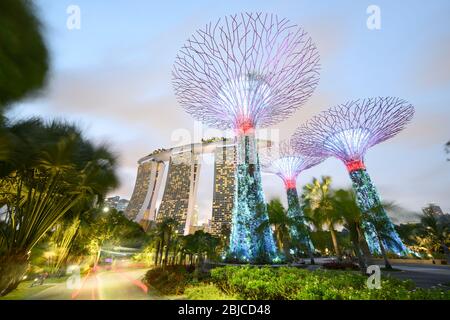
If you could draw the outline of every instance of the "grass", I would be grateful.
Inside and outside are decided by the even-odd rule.
[[[62,277],[58,278],[50,278],[46,279],[43,285],[33,286],[35,287],[30,287],[34,280],[28,280],[21,282],[17,288],[5,296],[1,297],[0,296],[0,300],[25,300],[36,294],[57,284],[66,281],[67,277]]]

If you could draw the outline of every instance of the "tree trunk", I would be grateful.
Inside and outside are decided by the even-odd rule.
[[[171,235],[169,231],[167,242],[167,247],[166,247],[164,263],[166,266],[169,262],[168,261],[170,248],[171,244]]]
[[[450,264],[450,251],[448,247],[449,246],[445,246],[447,245],[443,242],[441,245],[447,258],[447,263]]]
[[[24,253],[17,253],[19,254],[12,255],[8,254],[0,257],[0,296],[3,296],[7,294],[16,289],[19,284],[22,280],[27,270],[29,264],[27,259],[29,259],[28,254]]]
[[[364,276],[366,273],[366,267],[367,269],[366,261],[364,258],[360,244],[361,240],[359,235],[357,223],[351,223],[349,226],[350,236],[354,249],[355,254],[357,258],[359,267],[361,271]]]
[[[392,269],[392,267],[388,259],[387,254],[385,250],[384,245],[382,241],[382,240],[378,234],[377,233],[377,237],[379,242],[380,248],[385,264],[385,269],[390,270]]]
[[[308,254],[310,259],[310,263],[311,265],[315,265],[314,254],[312,246],[310,242],[312,240],[309,240],[307,244]]]
[[[281,235],[280,231],[276,228],[275,230],[275,234],[276,242],[277,246],[280,251],[283,250],[283,244]]]
[[[354,250],[357,257],[359,267],[362,274],[365,275],[367,272],[367,267],[366,262],[364,258],[358,243],[353,243],[354,247]]]
[[[338,260],[341,260],[341,253],[338,245],[336,232],[333,227],[330,227],[330,231],[334,248],[335,252],[337,256]]]
[[[154,262],[155,266],[159,265],[158,264],[158,260],[160,251],[161,241],[158,241],[157,248],[156,247],[156,252]]]
[[[366,262],[371,264],[372,256],[366,240],[365,237],[364,233],[361,227],[357,225],[357,229],[359,241],[359,245],[361,249],[363,255],[366,261]]]
[[[282,241],[283,251],[287,260],[290,261],[291,261],[290,247],[289,242],[286,238],[284,235]]]
[[[159,259],[159,265],[162,265],[163,257],[164,253],[165,239],[165,234],[163,234],[161,240],[160,256]]]

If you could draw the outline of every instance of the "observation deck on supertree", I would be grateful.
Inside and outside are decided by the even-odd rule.
[[[291,242],[295,245],[297,252],[300,251],[307,253],[310,257],[313,264],[314,262],[313,256],[314,252],[314,247],[311,241],[308,228],[305,223],[304,216],[300,206],[296,185],[297,179],[300,173],[322,162],[323,158],[304,156],[295,151],[292,147],[289,140],[285,140],[265,150],[261,155],[262,168],[264,172],[271,173],[281,178],[284,184],[287,196],[288,204],[288,217],[296,222],[290,229]]]
[[[380,97],[357,100],[336,106],[314,117],[297,129],[292,139],[293,146],[299,152],[313,156],[322,157],[333,156],[343,161],[346,166],[353,184],[357,197],[358,204],[363,214],[363,224],[367,242],[372,253],[379,253],[385,249],[399,255],[405,255],[410,253],[399,237],[391,221],[382,206],[378,193],[367,172],[364,162],[364,156],[369,148],[394,136],[401,131],[412,118],[415,110],[412,105],[401,99],[393,97]],[[379,244],[383,244],[383,249]]]
[[[281,19],[272,14],[254,13],[244,13],[225,17],[198,30],[186,43],[178,53],[173,70],[173,83],[178,100],[185,110],[196,119],[212,127],[220,129],[234,129],[236,137],[237,151],[236,185],[229,253],[230,258],[243,261],[272,260],[277,256],[271,229],[267,227],[263,232],[257,232],[260,224],[268,219],[261,183],[260,170],[254,135],[256,128],[265,127],[278,123],[292,114],[294,110],[303,105],[312,94],[319,81],[319,57],[318,52],[310,37],[300,28],[285,19]]]

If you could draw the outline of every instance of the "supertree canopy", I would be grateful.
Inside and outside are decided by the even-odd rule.
[[[314,156],[323,157],[332,156],[342,160],[346,166],[356,192],[359,206],[363,214],[363,225],[369,247],[373,253],[379,253],[384,249],[400,255],[405,255],[409,252],[400,239],[382,205],[377,192],[366,170],[364,162],[364,155],[369,148],[394,136],[403,129],[412,118],[414,113],[414,107],[402,99],[391,97],[381,97],[353,101],[334,107],[314,117],[305,124],[299,127],[292,138],[292,142],[296,151]]]
[[[195,118],[213,127],[221,129],[234,129],[236,134],[237,154],[236,185],[230,244],[230,256],[241,261],[258,261],[264,256],[270,260],[277,256],[271,229],[260,230],[259,226],[268,219],[261,184],[260,170],[254,135],[255,128],[272,125],[284,119],[309,98],[317,85],[319,72],[319,56],[316,48],[311,40],[303,30],[285,19],[279,19],[276,15],[257,13],[244,13],[230,16],[207,25],[195,33],[182,48],[176,58],[173,71],[173,83],[179,103]]]
[[[322,162],[323,158],[302,155],[295,151],[291,146],[290,141],[281,141],[281,142],[267,149],[262,154],[262,165],[263,171],[274,174],[281,178],[284,184],[286,190],[288,203],[288,210],[287,215],[294,222],[289,229],[292,243],[295,247],[294,252],[301,251],[308,253],[313,262],[314,247],[311,241],[308,227],[305,225],[304,216],[299,203],[298,195],[296,185],[296,181],[298,176],[301,172],[310,168]]]

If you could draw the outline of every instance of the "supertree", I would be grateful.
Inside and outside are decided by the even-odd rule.
[[[383,207],[376,189],[367,173],[364,161],[364,156],[369,148],[394,136],[403,129],[408,122],[412,119],[414,112],[413,106],[401,99],[393,97],[378,97],[352,101],[332,108],[312,118],[305,124],[299,127],[292,138],[292,143],[297,151],[314,156],[323,157],[333,156],[343,161],[346,166],[353,184],[359,206],[363,215],[363,226],[367,242],[372,253],[380,253],[385,249],[399,255],[405,255],[410,253],[399,237]]]
[[[296,245],[301,244],[300,249],[304,249],[309,255],[313,264],[314,262],[313,255],[314,251],[314,247],[311,241],[308,228],[305,224],[304,216],[300,206],[296,185],[299,174],[304,171],[322,162],[324,158],[305,156],[300,154],[292,148],[289,139],[278,143],[265,150],[261,156],[262,170],[275,175],[282,179],[286,191],[288,203],[288,209],[287,216],[294,222],[289,229],[292,243]]]
[[[173,83],[179,103],[196,119],[213,127],[221,129],[233,129],[235,133],[237,157],[235,200],[230,241],[229,256],[242,261],[255,261],[264,257],[271,261],[277,255],[271,229],[267,227],[263,231],[259,226],[268,219],[261,184],[260,169],[254,136],[256,127],[265,127],[275,124],[289,116],[294,110],[304,104],[312,94],[318,82],[319,56],[316,48],[305,32],[285,19],[279,19],[276,15],[257,13],[244,13],[230,16],[207,25],[195,33],[182,48],[176,58],[173,71]]]

